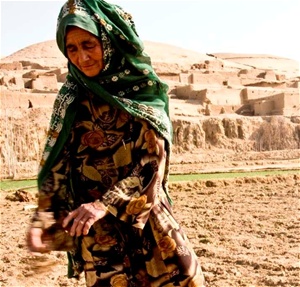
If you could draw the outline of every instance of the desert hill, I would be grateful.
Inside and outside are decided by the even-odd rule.
[[[172,165],[172,173],[229,170],[299,166],[300,119],[299,88],[299,62],[270,55],[250,55],[223,53],[203,54],[163,43],[145,42],[145,50],[151,57],[153,65],[158,75],[169,84],[170,113],[174,131],[174,139]],[[1,110],[0,119],[1,160],[3,164],[2,178],[34,177],[46,134],[54,99],[65,78],[67,71],[65,58],[58,49],[53,39],[26,47],[2,59],[0,65]]]
[[[218,53],[202,54],[198,52],[163,43],[145,41],[145,51],[151,56],[153,63],[168,63],[170,69],[174,69],[188,70],[192,64],[202,62],[214,58],[218,58],[222,60],[226,68],[238,68],[242,69],[251,67],[254,68],[274,70],[281,72],[290,76],[299,76],[299,62],[294,60],[271,55]],[[43,42],[37,43],[24,48],[8,56],[1,59],[1,63],[27,61],[40,64],[41,66],[50,67],[66,67],[66,59],[58,49],[55,39]]]

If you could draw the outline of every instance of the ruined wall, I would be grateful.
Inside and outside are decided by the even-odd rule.
[[[57,91],[58,89],[58,87],[57,76],[53,73],[45,75],[38,75],[38,77],[37,78],[32,80],[32,86],[30,87],[31,89],[42,90],[50,90]]]
[[[177,86],[173,92],[174,92],[179,99],[191,100],[198,101],[200,105],[202,105],[207,102],[209,102],[213,105],[218,106],[223,106],[223,105],[227,106],[240,105],[243,97],[244,89],[240,88],[236,88],[222,87],[215,86],[190,84],[190,85]]]
[[[300,101],[299,96],[295,93],[297,92],[292,90],[289,92],[283,92],[266,97],[262,98],[255,99],[248,101],[244,101],[249,103],[252,108],[255,116],[278,115],[284,115],[290,117],[299,115],[300,107]]]
[[[13,62],[9,63],[0,63],[0,70],[11,70],[9,71],[16,70],[23,70],[23,68],[22,63],[18,62]]]
[[[192,74],[188,73],[180,73],[179,76],[179,81],[180,83],[191,84],[192,82]]]
[[[244,94],[243,92],[244,98],[244,103],[245,103],[250,100],[254,100],[264,98],[270,96],[274,94],[274,90],[273,89],[269,89],[258,87],[248,87],[244,89]],[[281,92],[280,89],[279,91]]]
[[[1,109],[0,126],[0,147],[1,153],[0,157],[1,171],[0,179],[18,179],[35,177],[36,176],[41,155],[47,132],[49,119],[50,109],[40,108],[33,108],[27,109],[14,107],[13,109],[9,108]]]
[[[204,84],[204,83],[208,85],[218,85],[223,86],[224,76],[217,73],[210,73],[206,74],[202,73],[198,73],[194,72],[193,74],[192,72],[192,83],[195,84]]]
[[[241,101],[241,93],[242,93],[241,89],[217,88],[213,89],[208,89],[206,97],[208,98],[213,105],[220,105],[229,106],[236,105],[240,105]]]
[[[255,117],[256,116],[265,116],[269,114],[273,111],[275,107],[275,103],[274,100],[259,100],[261,101],[254,102],[253,107]]]
[[[280,116],[254,117],[231,116],[222,115],[213,117],[200,117],[197,121],[173,120],[174,134],[174,151],[179,152],[187,151],[192,151],[198,148],[208,150],[213,147],[224,149],[224,155],[228,149],[241,152],[250,151],[263,151],[274,150],[291,149],[291,150],[300,148],[300,118],[292,120],[288,118]]]

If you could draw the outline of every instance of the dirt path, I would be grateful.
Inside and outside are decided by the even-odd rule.
[[[299,210],[300,206],[299,194],[300,178],[299,173],[294,175],[253,178],[244,178],[232,180],[224,180],[174,183],[170,185],[171,194],[174,201],[174,210],[177,218],[187,233],[202,264],[205,276],[209,287],[240,287],[244,286],[251,287],[277,286],[288,287],[300,286],[299,279],[300,266],[299,262],[300,248]],[[56,287],[60,286],[73,287],[84,286],[84,280],[77,281],[69,280],[65,277],[66,271],[66,260],[65,253],[56,252],[46,255],[35,256],[28,253],[24,240],[26,231],[32,212],[23,208],[36,202],[33,197],[29,202],[12,201],[5,198],[9,194],[11,198],[14,193],[1,192],[1,228],[0,251],[1,255],[0,270],[0,286],[12,287]]]

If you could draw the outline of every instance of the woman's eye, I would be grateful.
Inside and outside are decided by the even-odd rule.
[[[93,49],[95,46],[95,44],[91,43],[92,44],[87,44],[83,47],[86,49]]]
[[[76,48],[74,47],[67,47],[67,52],[70,53],[74,53],[76,50]]]

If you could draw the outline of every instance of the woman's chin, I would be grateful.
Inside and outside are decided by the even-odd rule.
[[[95,73],[95,72],[86,71],[82,71],[85,76],[90,77],[94,77],[98,75],[99,73],[100,72]]]
[[[103,67],[99,68],[101,67],[92,67],[90,68],[82,68],[80,69],[82,73],[86,75],[88,77],[94,77],[96,76],[101,72],[102,68]]]

